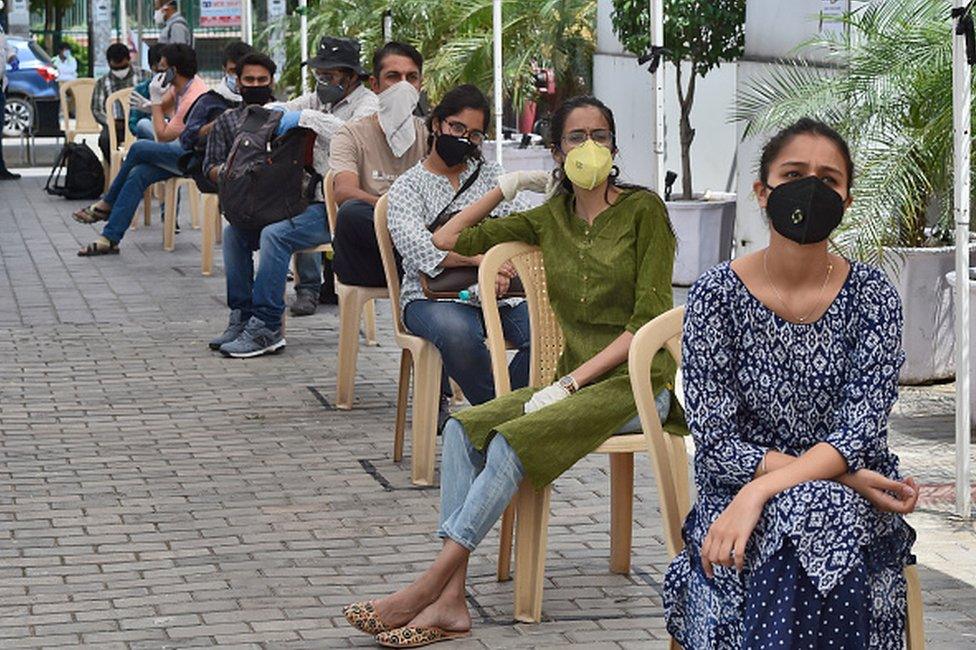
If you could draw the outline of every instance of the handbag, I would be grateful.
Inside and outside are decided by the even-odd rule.
[[[436,276],[430,276],[423,272],[419,273],[422,290],[428,299],[457,299],[460,292],[478,283],[478,267],[466,266],[442,268],[441,273]],[[457,198],[471,187],[478,177],[483,163],[479,163],[472,175],[463,183],[452,198],[427,228],[432,234],[453,218],[459,211],[447,211]],[[511,280],[508,290],[503,297],[525,297],[525,290],[520,280],[517,276]]]

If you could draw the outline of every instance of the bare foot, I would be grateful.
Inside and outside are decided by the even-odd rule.
[[[431,594],[417,584],[414,583],[395,593],[373,602],[373,606],[380,621],[388,627],[393,628],[402,626],[415,617],[436,598],[438,594]]]
[[[446,631],[457,632],[468,632],[471,627],[471,618],[463,595],[456,595],[448,596],[445,592],[434,602],[425,608],[406,625],[413,627],[436,627]]]

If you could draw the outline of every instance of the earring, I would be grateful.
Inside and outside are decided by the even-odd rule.
[[[619,177],[620,173],[620,169],[616,165],[612,165],[609,175],[610,180],[615,180]]]

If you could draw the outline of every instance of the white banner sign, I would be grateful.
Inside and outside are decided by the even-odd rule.
[[[200,12],[199,25],[204,28],[215,27],[240,27],[242,22],[242,11],[241,0],[200,0]]]

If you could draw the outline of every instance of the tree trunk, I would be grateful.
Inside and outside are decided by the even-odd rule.
[[[54,37],[54,47],[59,48],[62,41],[63,15],[65,9],[59,4],[54,7],[55,14]],[[54,49],[49,51],[54,52]]]
[[[45,50],[50,54],[54,54],[54,48],[53,37],[51,32],[52,18],[54,14],[54,5],[53,0],[45,0],[44,17],[44,42]]]
[[[694,61],[691,61],[691,73],[686,93],[682,85],[682,77],[680,61],[674,63],[676,70],[676,81],[679,101],[681,112],[679,124],[679,133],[681,149],[682,185],[682,200],[691,200],[693,196],[693,181],[691,168],[690,149],[695,136],[695,132],[690,123],[690,114],[693,106],[696,83],[696,75],[694,69]]]

